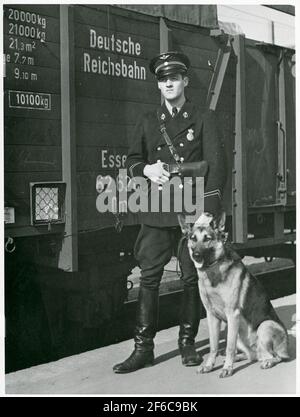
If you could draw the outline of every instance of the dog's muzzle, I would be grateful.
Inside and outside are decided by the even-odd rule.
[[[198,251],[193,251],[193,258],[197,261],[199,261],[201,257],[201,253]]]
[[[196,250],[197,251],[192,251],[192,259],[194,263],[196,268],[202,268],[204,262],[203,257],[202,257],[200,252]]]

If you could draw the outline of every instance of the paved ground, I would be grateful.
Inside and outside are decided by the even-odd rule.
[[[134,373],[123,375],[117,375],[112,372],[112,365],[126,358],[131,351],[133,345],[132,341],[128,341],[69,357],[52,363],[41,365],[6,375],[6,394],[62,394],[66,395],[70,394],[85,395],[89,394],[100,395],[131,395],[136,394],[151,395],[192,395],[211,394],[215,395],[228,394],[294,394],[296,390],[296,322],[295,308],[296,296],[292,295],[272,302],[280,317],[287,327],[289,334],[291,360],[286,363],[282,363],[269,370],[261,370],[258,363],[239,362],[235,366],[235,373],[231,378],[219,379],[220,368],[222,363],[221,357],[216,368],[211,374],[203,375],[197,374],[195,367],[185,368],[181,364],[177,348],[177,327],[172,328],[159,332],[156,338],[156,364],[152,367],[140,370]],[[208,352],[208,333],[206,320],[202,320],[196,346],[205,357]]]

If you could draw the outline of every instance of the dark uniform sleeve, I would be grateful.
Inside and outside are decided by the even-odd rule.
[[[218,124],[215,112],[210,110],[204,115],[203,124],[203,159],[207,161],[209,167],[206,182],[204,198],[204,207],[205,211],[215,215],[219,214],[222,208],[222,199],[223,191],[226,181],[226,162],[224,146],[220,139],[218,128]]]
[[[131,178],[132,177],[144,176],[143,172],[144,168],[147,164],[147,156],[145,144],[144,126],[143,119],[145,117],[140,117],[140,118],[136,125],[134,129],[133,135],[130,141],[129,145],[129,149],[126,161],[126,167]]]

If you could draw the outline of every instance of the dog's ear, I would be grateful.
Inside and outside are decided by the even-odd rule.
[[[223,211],[213,218],[211,226],[212,226],[214,230],[218,230],[219,232],[223,232],[225,229],[226,215],[225,211]]]
[[[207,212],[203,212],[196,221],[195,224],[195,226],[198,226],[207,227],[212,224],[213,220],[213,216],[211,213]]]
[[[222,211],[219,216],[218,221],[217,227],[220,232],[223,232],[225,230],[226,216],[226,212],[224,211]]]
[[[191,224],[186,222],[186,218],[185,215],[181,214],[178,214],[178,221],[181,228],[183,234],[187,234],[191,232],[192,227]]]

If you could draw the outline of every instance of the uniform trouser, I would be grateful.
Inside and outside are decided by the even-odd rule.
[[[135,246],[134,253],[141,269],[140,285],[151,290],[158,290],[164,270],[165,265],[170,261],[175,249],[175,254],[181,234],[180,227],[169,227],[161,228],[142,225]],[[184,241],[181,252],[181,258],[180,260],[182,272],[182,280],[184,286],[193,287],[197,286],[198,280],[197,272],[189,255],[186,241]]]
[[[158,316],[158,292],[165,265],[170,261],[175,249],[175,254],[181,235],[180,227],[169,227],[161,228],[142,225],[135,246],[134,253],[141,269],[140,288],[135,336],[136,348],[146,350],[153,349],[153,339],[156,333]],[[180,261],[183,285],[184,290],[180,314],[179,346],[194,343],[194,339],[197,333],[200,319],[200,311],[201,305],[198,287],[198,278],[197,273],[188,251],[186,239],[184,241],[180,251]]]

